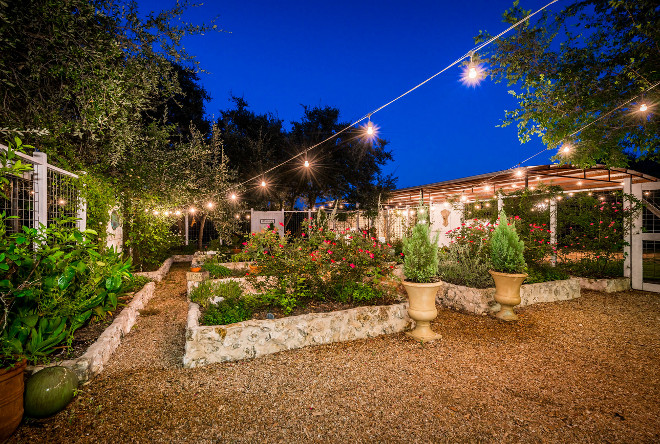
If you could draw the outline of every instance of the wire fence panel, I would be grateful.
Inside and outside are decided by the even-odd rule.
[[[16,217],[5,220],[6,228],[8,233],[16,233],[22,230],[23,226],[31,227],[35,216],[35,193],[33,187],[32,173],[28,172],[21,176],[11,176],[7,178],[9,182],[3,190],[4,197],[0,196],[0,212],[4,213],[6,217]]]
[[[50,225],[57,219],[66,217],[73,218],[77,218],[80,204],[78,190],[70,175],[48,168],[47,177],[47,224]],[[75,226],[75,223],[70,224]]]

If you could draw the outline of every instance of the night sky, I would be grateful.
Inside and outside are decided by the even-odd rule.
[[[187,20],[197,23],[218,15],[218,27],[232,33],[211,33],[184,39],[184,48],[196,57],[207,74],[200,74],[202,84],[212,97],[205,110],[210,117],[219,117],[218,110],[230,107],[229,94],[245,97],[254,113],[272,112],[287,123],[302,116],[302,104],[313,106],[332,106],[341,109],[341,120],[353,122],[439,71],[475,46],[473,38],[482,28],[495,35],[508,27],[501,20],[501,14],[513,2],[496,0],[448,1],[282,1],[210,1],[186,14]],[[461,68],[455,67],[373,116],[372,121],[380,127],[379,136],[388,140],[395,159],[384,170],[399,177],[397,186],[401,188],[507,169],[544,149],[538,138],[522,146],[518,140],[515,126],[497,128],[506,111],[515,107],[515,101],[507,92],[510,88],[487,79],[476,87],[466,87],[460,82]],[[142,11],[160,9],[175,4],[175,0],[139,0]],[[554,153],[547,150],[526,165],[547,164]],[[521,0],[521,7],[535,10],[545,5],[547,1]],[[556,12],[565,5],[559,2],[549,8]]]

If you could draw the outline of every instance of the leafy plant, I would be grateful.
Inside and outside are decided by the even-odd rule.
[[[492,235],[491,242],[491,259],[494,270],[499,272],[508,273],[520,273],[524,272],[526,265],[523,253],[524,249],[524,244],[519,238],[515,229],[515,225],[509,222],[507,218],[506,213],[502,210],[499,217],[499,222]]]
[[[404,266],[404,273],[407,279],[413,282],[422,283],[431,282],[436,276],[438,272],[438,265],[437,244],[438,234],[431,240],[430,226],[425,219],[421,219],[414,227],[410,237],[404,237],[403,242]],[[419,212],[423,207],[418,210]]]
[[[191,293],[191,301],[198,303],[205,308],[202,317],[202,323],[205,325],[225,325],[250,319],[252,316],[252,304],[250,298],[244,298],[239,284],[235,281],[216,283],[209,281],[202,283]],[[212,297],[220,297],[224,299],[214,303],[209,302]]]
[[[478,288],[487,288],[492,286],[492,280],[487,271],[492,268],[490,257],[490,249],[488,244],[484,240],[479,240],[472,244],[468,244],[460,242],[451,243],[448,247],[444,248],[439,251],[439,276],[441,280],[457,285]]]
[[[6,234],[4,213],[0,218],[0,303],[2,310],[0,341],[2,348],[2,361],[10,361],[16,356],[25,356],[34,362],[43,359],[67,338],[72,336],[93,314],[100,316],[117,308],[118,296],[123,281],[129,278],[130,262],[123,262],[120,256],[112,251],[100,253],[95,240],[96,232],[92,230],[80,231],[72,227],[74,219],[66,218],[57,221],[50,226],[37,229],[24,227],[20,233]]]
[[[554,267],[548,264],[531,264],[526,271],[528,276],[524,282],[528,284],[568,279],[570,277],[566,271],[559,267]]]

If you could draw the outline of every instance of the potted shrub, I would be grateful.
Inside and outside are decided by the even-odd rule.
[[[436,294],[442,283],[437,281],[438,263],[437,234],[432,240],[430,230],[430,225],[427,219],[422,218],[414,227],[410,236],[403,239],[404,268],[405,279],[403,284],[409,297],[409,303],[408,314],[416,323],[415,329],[407,334],[417,340],[426,342],[437,339],[441,336],[432,331],[429,322],[437,317],[437,311],[435,303]],[[423,206],[419,211],[424,211]]]
[[[494,300],[500,304],[501,309],[495,316],[502,320],[509,321],[518,320],[512,308],[520,303],[520,287],[527,276],[525,259],[523,255],[524,249],[524,243],[519,239],[513,223],[509,223],[505,212],[501,211],[498,225],[493,233],[491,240],[491,258],[493,269],[489,271],[495,282],[496,290]]]

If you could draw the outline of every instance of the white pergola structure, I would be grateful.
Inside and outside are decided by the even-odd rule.
[[[608,191],[619,190],[635,196],[646,204],[646,208],[634,222],[632,230],[625,234],[627,242],[624,270],[626,276],[631,278],[633,288],[660,292],[660,283],[644,281],[644,264],[649,258],[660,262],[660,178],[625,168],[610,168],[600,165],[585,169],[567,165],[541,165],[525,167],[400,189],[393,192],[387,202],[383,202],[385,213],[402,210],[406,214],[422,202],[430,207],[433,230],[439,233],[439,244],[446,244],[448,240],[444,233],[461,225],[463,217],[463,204],[498,199],[498,207],[502,208],[501,192],[509,193],[526,188],[534,189],[540,185],[559,186],[567,193]],[[551,244],[556,245],[555,233],[557,220],[556,201],[550,201],[550,216]]]

